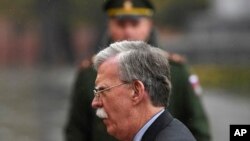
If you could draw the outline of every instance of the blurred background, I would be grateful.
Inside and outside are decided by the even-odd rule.
[[[63,129],[68,114],[70,95],[76,72],[81,60],[88,58],[94,52],[96,44],[105,29],[105,16],[101,8],[103,0],[11,0],[0,0],[0,141],[7,141],[17,140],[22,141],[63,141]],[[155,21],[160,34],[160,41],[163,46],[167,46],[169,51],[180,53],[187,58],[192,72],[198,74],[203,90],[202,100],[210,120],[213,141],[229,140],[229,124],[250,124],[250,85],[250,0],[153,0],[157,9]]]

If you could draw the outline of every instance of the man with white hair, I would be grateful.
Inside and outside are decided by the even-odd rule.
[[[187,127],[178,120],[172,117],[170,113],[167,110],[170,92],[171,91],[170,70],[166,53],[160,49],[152,47],[149,45],[141,41],[124,41],[111,44],[109,47],[99,52],[94,58],[94,67],[97,71],[97,75],[95,83],[94,96],[95,96],[92,102],[92,106],[96,111],[97,116],[101,118],[106,127],[108,133],[121,141],[190,141],[194,141],[195,139]]]

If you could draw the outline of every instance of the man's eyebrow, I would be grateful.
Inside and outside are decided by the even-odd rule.
[[[97,85],[99,84],[95,85],[95,88],[99,89],[102,88],[109,87],[105,84],[103,84],[99,85],[101,84]]]
[[[95,89],[101,89],[105,88],[105,86],[95,86]]]

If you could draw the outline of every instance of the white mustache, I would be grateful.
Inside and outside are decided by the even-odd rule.
[[[96,110],[96,114],[98,117],[103,119],[104,118],[108,118],[106,111],[105,112],[104,108],[99,108]]]

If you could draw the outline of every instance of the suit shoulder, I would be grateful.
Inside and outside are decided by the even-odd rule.
[[[185,141],[196,141],[196,140],[190,131],[183,123],[176,119],[173,119],[168,126],[163,129],[157,136],[156,141],[165,141],[166,139],[170,141],[176,141],[174,140]]]

